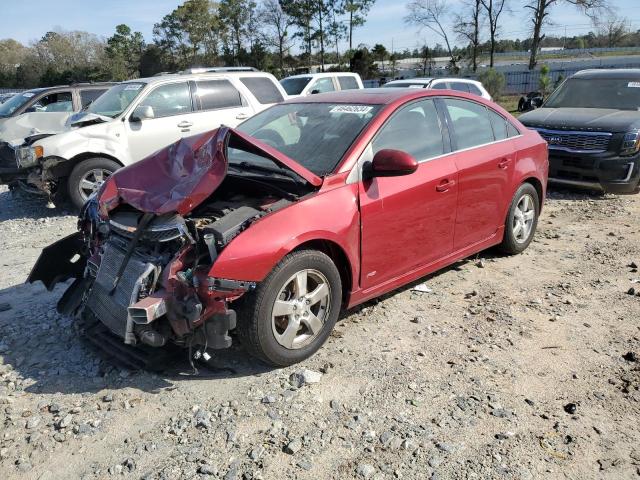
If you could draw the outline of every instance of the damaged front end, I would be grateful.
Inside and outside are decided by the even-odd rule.
[[[213,132],[182,140],[144,160],[117,172],[103,186],[100,192],[85,204],[79,219],[79,232],[53,244],[44,250],[29,277],[28,282],[42,281],[49,290],[60,281],[76,279],[58,303],[59,312],[102,324],[125,344],[162,347],[169,343],[191,348],[196,345],[214,349],[228,348],[232,343],[228,332],[237,326],[233,302],[255,287],[254,283],[214,278],[209,275],[219,253],[240,233],[261,218],[296,201],[304,191],[289,193],[264,183],[227,174],[227,149],[229,144],[272,158],[277,152],[245,135],[223,127]],[[317,180],[309,174],[309,184]]]

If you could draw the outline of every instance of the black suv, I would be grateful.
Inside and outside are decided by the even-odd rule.
[[[0,122],[5,118],[13,117],[24,113],[45,111],[52,112],[77,112],[96,99],[110,88],[115,83],[80,83],[67,86],[59,86],[33,89],[16,94],[4,103],[0,104]]]
[[[640,69],[621,69],[617,70],[586,70],[578,72],[563,83],[540,108],[522,115],[518,119],[528,128],[536,130],[549,144],[549,182],[601,190],[614,193],[636,193],[640,188]]]

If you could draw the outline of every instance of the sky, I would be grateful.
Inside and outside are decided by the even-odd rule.
[[[126,23],[134,30],[142,32],[147,40],[152,41],[152,26],[184,0],[0,0],[0,38],[13,38],[26,44],[38,39],[47,31],[56,29],[89,31],[105,38],[113,34],[116,25]],[[365,26],[354,30],[354,46],[363,43],[370,46],[380,42],[390,50],[398,51],[414,48],[424,44],[433,45],[441,40],[428,30],[419,31],[415,27],[404,25],[407,0],[377,0],[370,12]],[[593,28],[588,18],[578,13],[574,7],[560,4],[554,8],[551,17],[553,24],[545,29],[548,34],[562,35],[566,32],[568,36],[586,33]],[[530,22],[521,6],[525,0],[510,0],[513,12],[505,14],[500,26],[502,38],[527,38]],[[620,15],[625,14],[633,30],[640,29],[640,12],[637,8],[639,0],[609,0]],[[449,0],[451,11],[458,9],[462,0]],[[345,41],[340,49],[344,50],[347,46]]]

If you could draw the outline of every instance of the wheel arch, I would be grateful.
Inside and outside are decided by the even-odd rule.
[[[124,167],[123,162],[111,155],[102,152],[98,153],[94,152],[83,152],[73,157],[67,161],[59,163],[50,170],[52,176],[56,178],[64,178],[69,176],[76,165],[77,165],[83,161],[94,158],[103,158],[111,160],[117,163],[122,167]]]
[[[348,304],[350,294],[353,288],[353,281],[352,266],[347,254],[340,245],[330,240],[324,239],[316,239],[303,242],[290,251],[313,250],[317,250],[329,256],[336,266],[339,272],[343,288],[343,295],[342,301],[344,305]]]
[[[531,176],[524,179],[520,184],[529,183],[535,188],[538,195],[539,209],[541,212],[544,201],[544,191],[542,183],[537,177]]]

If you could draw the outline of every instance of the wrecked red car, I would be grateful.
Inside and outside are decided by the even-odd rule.
[[[127,344],[160,347],[171,343],[202,351],[230,347],[232,330],[249,353],[270,364],[283,367],[310,357],[327,340],[340,312],[413,281],[458,260],[497,244],[510,255],[523,251],[532,241],[545,194],[548,167],[546,142],[492,102],[459,92],[397,89],[375,89],[317,95],[285,102],[258,114],[235,129],[223,128],[177,142],[144,160],[114,173],[84,207],[79,220],[79,232],[44,249],[28,280],[41,281],[50,289],[58,282],[76,278],[58,304],[59,311],[97,322],[110,332],[103,345]]]

